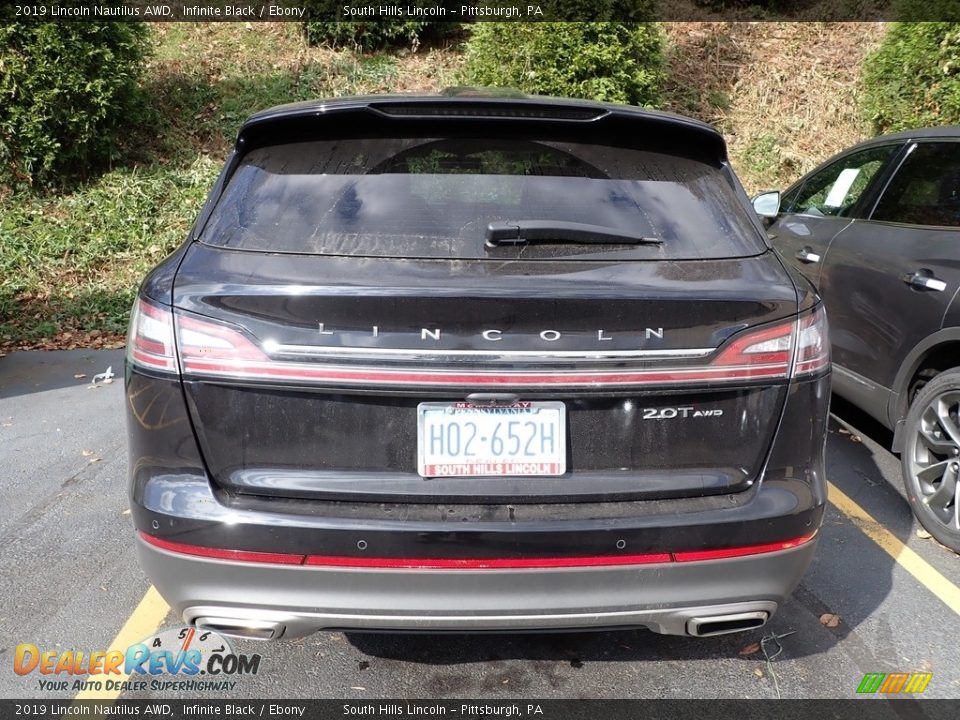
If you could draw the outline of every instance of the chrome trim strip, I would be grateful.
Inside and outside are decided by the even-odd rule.
[[[778,363],[759,365],[716,366],[710,365],[659,368],[564,370],[502,370],[442,368],[389,368],[365,366],[326,365],[309,363],[190,359],[183,361],[183,374],[231,379],[252,379],[297,382],[315,382],[336,385],[365,386],[452,387],[475,386],[567,388],[574,387],[621,386],[625,387],[690,382],[741,382],[745,380],[788,378],[790,364]]]
[[[268,340],[261,344],[272,355],[298,355],[314,357],[339,357],[381,359],[385,357],[395,357],[415,360],[448,359],[460,357],[509,360],[513,358],[520,358],[546,361],[557,358],[580,360],[613,359],[658,358],[684,359],[704,357],[714,352],[716,348],[593,351],[587,350],[566,351],[476,350],[452,350],[402,349],[274,344]]]

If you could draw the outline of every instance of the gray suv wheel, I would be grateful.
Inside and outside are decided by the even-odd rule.
[[[903,473],[909,502],[921,524],[940,542],[956,552],[960,552],[960,368],[955,368],[937,375],[918,392],[912,403],[906,419],[907,432],[902,460]]]

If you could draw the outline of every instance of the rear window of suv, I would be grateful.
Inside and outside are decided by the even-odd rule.
[[[214,246],[268,252],[410,258],[535,258],[710,259],[754,255],[766,250],[760,234],[720,168],[669,154],[598,145],[513,139],[417,138],[377,138],[304,142],[257,148],[243,157],[205,227],[200,240]],[[489,223],[525,221],[577,222],[655,239],[657,244],[542,242],[516,246],[486,246],[486,233]]]

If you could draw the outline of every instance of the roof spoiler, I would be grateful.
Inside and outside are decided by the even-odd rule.
[[[374,96],[281,106],[254,115],[240,128],[236,146],[238,157],[258,147],[333,138],[475,136],[515,136],[519,138],[591,143],[655,151],[682,156],[719,166],[727,161],[727,149],[723,138],[715,129],[701,122],[680,116],[632,107],[552,98],[514,98],[418,96]]]

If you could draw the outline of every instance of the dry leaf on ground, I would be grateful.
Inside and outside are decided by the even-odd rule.
[[[820,623],[829,628],[835,628],[839,626],[840,622],[840,618],[838,615],[830,613],[825,613],[820,616]]]

